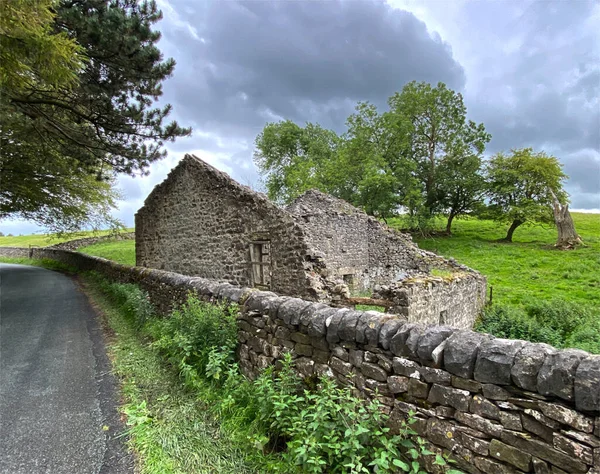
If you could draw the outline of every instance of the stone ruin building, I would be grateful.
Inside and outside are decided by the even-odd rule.
[[[344,201],[314,190],[307,192],[284,209],[193,155],[186,155],[162,183],[155,187],[135,217],[136,265],[228,282],[335,305],[374,304],[385,307],[387,312],[406,316],[409,321],[427,324],[442,324],[469,329],[483,307],[486,294],[486,278],[469,268],[418,248],[407,235],[395,231]]]

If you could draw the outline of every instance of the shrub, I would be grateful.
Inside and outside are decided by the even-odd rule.
[[[134,284],[129,284],[113,283],[107,280],[99,274],[92,272],[90,276],[98,287],[105,293],[134,324],[139,329],[156,314],[154,307],[151,303],[147,293]]]
[[[282,363],[282,368],[276,375],[270,370],[266,371],[255,381],[256,399],[259,406],[257,421],[270,435],[286,441],[287,450],[283,454],[284,460],[308,473],[362,473],[421,472],[418,461],[419,456],[434,454],[424,448],[422,440],[412,441],[416,434],[405,421],[402,425],[399,434],[392,436],[385,425],[388,418],[381,410],[380,404],[376,399],[368,401],[353,396],[348,387],[339,387],[334,380],[324,377],[320,378],[313,390],[307,388],[294,370],[291,356],[287,354]],[[438,458],[437,463],[445,465],[444,459]]]
[[[548,302],[544,301],[532,301],[526,304],[523,309],[510,306],[493,306],[486,309],[483,316],[476,326],[476,330],[492,334],[497,337],[527,340],[533,342],[541,342],[550,344],[558,348],[575,347],[594,353],[600,353],[600,319],[591,308],[563,300],[554,299]]]
[[[378,400],[366,401],[354,396],[348,387],[340,387],[332,380],[325,377],[313,380],[307,385],[295,371],[290,353],[286,355],[278,372],[272,367],[266,370],[253,382],[241,375],[233,356],[237,341],[236,306],[204,303],[191,294],[186,303],[166,318],[156,318],[146,293],[134,285],[116,284],[97,276],[97,283],[136,326],[153,339],[152,346],[169,359],[179,372],[188,387],[200,394],[213,412],[247,434],[247,440],[263,454],[282,451],[269,464],[269,472],[338,473],[384,473],[399,472],[422,473],[418,461],[421,456],[435,455],[424,448],[424,443],[409,426],[411,421],[402,423],[398,434],[392,436],[385,425],[388,417],[383,413]],[[437,455],[435,463],[445,465],[446,461]]]
[[[233,355],[237,342],[237,326],[235,316],[237,310],[234,305],[214,305],[200,301],[196,296],[190,295],[186,303],[176,310],[167,318],[156,320],[152,323],[151,333],[155,339],[154,346],[182,369],[189,371],[189,366],[197,369],[202,376],[207,376],[207,367],[210,361],[214,371],[217,356],[224,361],[233,362]]]

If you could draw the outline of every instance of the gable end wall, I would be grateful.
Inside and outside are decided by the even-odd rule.
[[[302,229],[296,225],[291,217],[260,195],[235,182],[225,174],[193,157],[188,155],[151,194],[136,215],[136,261],[137,265],[230,282],[241,285],[251,285],[250,256],[250,242],[257,240],[271,240],[271,289],[280,293],[306,295],[307,283],[303,263],[306,252]]]

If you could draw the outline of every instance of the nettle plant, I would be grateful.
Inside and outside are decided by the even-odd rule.
[[[291,355],[285,354],[281,368],[276,374],[272,368],[265,371],[254,383],[260,405],[258,421],[270,436],[285,440],[287,449],[282,455],[289,464],[297,466],[301,472],[314,473],[390,473],[394,472],[423,473],[418,460],[424,456],[436,456],[435,464],[446,465],[446,460],[425,448],[425,443],[410,426],[415,421],[411,414],[407,421],[402,423],[398,434],[392,435],[386,424],[388,417],[382,410],[381,404],[375,399],[367,401],[354,396],[348,387],[340,387],[331,379],[322,376],[310,390],[295,371]]]
[[[410,426],[415,421],[411,416],[393,435],[386,425],[388,418],[377,399],[365,400],[354,396],[349,387],[338,386],[335,381],[326,377],[303,379],[297,374],[291,354],[285,354],[277,371],[274,367],[266,369],[255,381],[248,380],[241,374],[234,356],[237,343],[236,305],[211,305],[191,296],[183,306],[173,312],[169,318],[154,318],[148,323],[149,333],[154,339],[153,345],[177,367],[183,380],[191,388],[213,387],[210,408],[222,419],[235,420],[234,424],[247,426],[249,443],[264,454],[278,454],[270,470],[274,472],[325,473],[425,473],[418,462],[427,456],[435,456],[435,464],[446,466],[448,461],[425,448],[425,443]]]

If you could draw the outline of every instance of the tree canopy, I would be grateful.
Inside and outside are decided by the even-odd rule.
[[[555,198],[560,203],[566,203],[568,197],[562,186],[567,178],[558,159],[543,152],[534,152],[532,148],[513,149],[510,154],[498,153],[490,159],[486,166],[487,192],[490,202],[488,213],[497,220],[509,222],[510,224],[505,240],[511,242],[515,229],[527,222],[534,223],[552,223]]]
[[[485,125],[466,120],[466,108],[461,94],[447,88],[445,84],[441,83],[434,87],[427,83],[420,83],[413,81],[405,86],[401,92],[395,94],[389,99],[390,111],[401,120],[408,120],[411,125],[409,132],[410,147],[407,154],[416,166],[416,174],[422,187],[423,197],[423,204],[430,216],[443,211],[448,211],[452,218],[461,213],[467,211],[478,192],[475,186],[480,180],[471,180],[466,171],[461,169],[461,165],[468,163],[470,173],[478,173],[481,156],[491,137],[485,130]],[[463,204],[452,206],[459,201]],[[464,175],[467,179],[459,179]],[[456,189],[462,184],[462,189]]]
[[[161,34],[152,27],[162,17],[154,1],[118,0],[45,0],[40,2],[2,2],[1,36],[2,44],[2,93],[0,97],[0,137],[3,155],[0,161],[3,183],[0,199],[0,217],[24,217],[52,227],[72,227],[80,218],[65,221],[65,217],[77,215],[59,206],[58,193],[64,202],[76,202],[91,215],[91,205],[101,208],[114,204],[114,193],[108,192],[114,173],[146,174],[149,164],[165,156],[164,144],[191,133],[190,129],[180,127],[175,121],[165,122],[172,106],[154,107],[162,92],[162,82],[172,74],[175,64],[172,59],[164,60],[156,44]],[[87,184],[88,192],[74,182],[78,179]],[[40,179],[46,184],[37,189],[31,186]]]
[[[364,209],[367,213],[385,218],[402,207],[407,209],[415,226],[426,224],[434,215],[443,214],[448,216],[448,232],[455,217],[473,210],[483,200],[482,154],[490,137],[483,125],[466,120],[466,109],[461,95],[448,89],[442,82],[435,87],[425,83],[411,82],[388,100],[389,110],[380,114],[373,104],[361,102],[346,122],[347,130],[341,137],[312,123],[303,128],[289,121],[268,124],[256,140],[255,162],[265,177],[268,192],[271,199],[288,202],[306,189],[314,187],[346,200]]]
[[[28,94],[32,89],[49,89],[55,87],[67,87],[76,83],[78,72],[82,69],[84,62],[83,49],[64,31],[53,30],[55,15],[52,8],[58,3],[54,0],[22,1],[0,1],[0,88],[3,94],[18,95]]]

